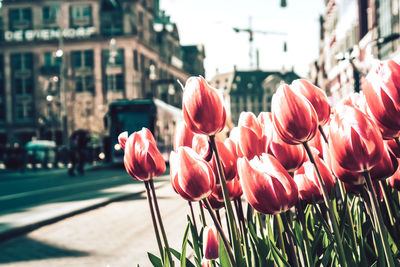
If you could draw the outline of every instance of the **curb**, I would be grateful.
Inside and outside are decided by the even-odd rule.
[[[37,229],[43,226],[48,225],[67,218],[107,205],[113,202],[119,201],[130,197],[138,195],[146,191],[144,185],[141,189],[135,190],[134,192],[124,193],[117,194],[106,199],[95,199],[92,201],[87,201],[78,207],[72,209],[68,211],[61,212],[55,215],[54,214],[40,220],[23,225],[12,227],[7,228],[9,229],[0,229],[0,242],[10,239]],[[169,184],[169,181],[164,181],[155,183],[155,189],[160,188]]]

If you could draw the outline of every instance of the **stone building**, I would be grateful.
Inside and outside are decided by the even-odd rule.
[[[271,111],[271,102],[272,96],[281,83],[290,83],[294,80],[300,78],[297,74],[292,71],[287,72],[254,70],[248,71],[240,71],[235,69],[233,72],[215,75],[210,81],[210,85],[222,91],[223,96],[228,113],[228,123],[230,128],[237,124],[241,111],[250,111],[256,114],[256,116],[263,111]]]
[[[19,0],[3,0],[1,10],[2,24],[0,40],[0,143],[24,143],[34,138],[56,140],[59,145],[76,129],[85,129],[101,138],[105,134],[103,120],[110,102],[120,99],[147,98],[156,97],[176,106],[180,107],[182,90],[175,90],[177,79],[185,81],[188,76],[183,59],[177,26],[159,8],[158,0],[46,0],[37,1]],[[204,51],[199,51],[198,64],[202,64]]]
[[[311,67],[310,77],[319,86],[325,89],[328,95],[334,103],[353,92],[359,92],[362,88],[362,82],[366,74],[374,63],[378,60],[382,60],[393,58],[398,61],[400,60],[399,39],[399,22],[400,10],[399,1],[395,0],[325,0],[326,7],[325,11],[320,20],[320,55],[317,61]]]

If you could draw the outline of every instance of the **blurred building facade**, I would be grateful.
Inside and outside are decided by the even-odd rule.
[[[104,133],[103,119],[110,102],[120,99],[127,99],[156,97],[176,106],[180,107],[182,90],[177,88],[176,80],[185,81],[190,74],[204,75],[204,48],[195,50],[181,47],[177,27],[159,8],[159,0],[47,0],[39,1],[17,0],[2,0],[0,38],[0,143],[25,142],[35,137],[39,139],[53,139],[60,143],[76,129],[84,129],[101,137]],[[184,61],[183,55],[187,56],[188,60],[196,60],[195,63]]]
[[[351,93],[360,91],[362,82],[366,74],[374,63],[378,60],[383,60],[391,58],[400,61],[399,38],[400,27],[399,24],[400,8],[398,0],[325,0],[326,7],[325,12],[320,18],[320,57],[311,65],[310,77],[313,82],[325,90],[333,103],[337,102]]]
[[[225,104],[228,111],[228,118],[229,128],[231,128],[238,123],[239,116],[242,111],[252,111],[256,116],[263,111],[271,111],[271,104],[272,96],[275,92],[281,83],[290,83],[294,80],[300,78],[294,71],[269,71],[257,70],[241,71],[236,69],[232,72],[215,75],[210,81],[210,85],[218,89],[222,92]]]

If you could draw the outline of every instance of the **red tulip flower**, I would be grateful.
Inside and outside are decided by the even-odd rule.
[[[210,227],[206,226],[204,229],[203,236],[203,250],[204,258],[210,260],[214,260],[218,258],[219,256],[219,244],[218,233],[215,227],[215,226]]]
[[[239,130],[239,141],[238,146],[241,154],[251,160],[255,156],[259,156],[263,153],[265,153],[266,142],[266,138],[263,133],[263,130],[262,126],[253,113],[249,112],[242,112],[240,115],[238,124]]]
[[[397,144],[397,142],[393,139],[389,140],[386,140],[385,142],[390,151],[398,158],[400,158],[400,148]]]
[[[141,131],[132,133],[126,141],[125,146],[124,163],[126,170],[131,177],[137,180],[148,181],[151,177],[158,176],[165,172],[166,166],[163,158],[161,154],[157,148],[154,138],[151,132],[148,129],[144,128]]]
[[[225,127],[226,117],[226,112],[224,107],[222,98],[216,89],[210,86],[203,77],[190,77],[186,83],[183,94],[183,104],[182,106],[184,119],[186,124],[191,131],[195,133],[209,135],[214,135],[219,132]]]
[[[201,267],[211,267],[210,261],[204,258],[203,258],[201,262]]]
[[[334,119],[330,122],[329,135],[329,148],[333,159],[343,168],[352,171],[359,172],[369,170],[377,164],[379,163],[384,153],[384,149],[382,136],[373,120],[356,108],[345,105],[341,105],[337,109]]]
[[[323,196],[321,186],[318,180],[317,173],[313,164],[309,161],[307,161],[295,172],[294,176],[294,180],[297,185],[299,193],[299,198],[304,201],[308,203],[312,203],[314,201],[319,202],[323,201]],[[325,186],[328,193],[332,193],[335,185],[335,180],[331,173],[329,169],[325,164],[319,157],[315,157],[315,160],[322,177]]]
[[[388,177],[388,182],[389,184],[392,188],[397,190],[400,191],[400,169],[398,169],[389,179]]]
[[[126,141],[128,138],[128,133],[129,132],[125,131],[121,133],[120,133],[118,137],[118,141],[120,146],[121,146],[122,150],[125,150],[125,145]]]
[[[212,194],[210,194],[207,198],[207,199],[209,202],[212,209],[217,210],[222,208],[223,206],[224,208],[224,202],[223,200],[221,201]],[[203,207],[207,209],[207,206],[203,203],[202,202]]]
[[[176,153],[171,151],[170,164],[171,179],[174,190],[184,198],[191,201],[198,201],[203,199],[210,195],[215,185],[215,177],[211,167],[206,161],[197,154],[189,147],[179,147]]]
[[[298,191],[296,183],[280,163],[272,156],[264,153],[261,157],[255,157],[250,161],[246,158],[238,158],[238,171],[243,191],[249,203],[259,212],[266,214],[275,214],[286,211],[294,205],[298,198]]]
[[[192,140],[194,135],[192,131],[187,127],[183,121],[182,121],[176,126],[174,144],[174,150],[176,151],[178,147],[183,146],[192,147]]]
[[[237,158],[233,152],[228,148],[227,148],[223,142],[217,139],[216,140],[216,144],[219,154],[226,181],[230,181],[230,180],[234,179],[237,174]],[[218,172],[217,169],[217,165],[215,155],[212,159],[211,164],[215,174],[219,173]],[[219,183],[219,179],[217,179],[217,183]]]
[[[396,171],[398,168],[398,163],[397,159],[393,153],[389,150],[387,146],[384,146],[384,152],[382,157],[378,164],[373,167],[370,171],[371,178],[376,180],[380,180],[385,179],[392,176]]]
[[[331,110],[330,106],[328,102],[328,99],[324,91],[307,80],[303,79],[298,79],[293,81],[291,85],[292,89],[301,93],[311,103],[317,114],[318,118],[319,125],[323,126],[328,122]]]
[[[207,162],[211,160],[213,155],[213,151],[208,139],[208,138],[206,135],[196,134],[193,136],[192,143],[192,149],[206,161],[208,161]]]
[[[376,121],[386,128],[392,130],[392,138],[400,136],[400,66],[394,60],[389,60],[387,61],[381,62],[372,68],[368,74],[362,86],[369,108]]]
[[[318,124],[318,117],[316,111],[308,100],[303,96],[296,92],[287,84],[281,85],[273,96],[272,101],[272,108],[273,121],[276,131],[281,139],[288,144],[295,145],[306,142],[312,139],[316,135]]]
[[[230,200],[234,200],[240,198],[243,193],[240,183],[238,176],[237,178],[236,176],[233,180],[229,181],[227,181],[227,188]],[[223,194],[221,186],[222,185],[216,184],[213,190],[212,195],[217,201],[222,202],[224,201]]]

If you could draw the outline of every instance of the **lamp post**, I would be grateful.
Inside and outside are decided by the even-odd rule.
[[[62,129],[62,139],[63,145],[67,145],[68,143],[68,121],[66,109],[66,78],[65,74],[66,68],[66,60],[65,53],[63,49],[63,39],[64,38],[60,37],[59,45],[59,49],[56,52],[56,57],[60,58],[61,59],[61,63],[59,76],[60,88],[60,104],[61,112],[60,110]]]

